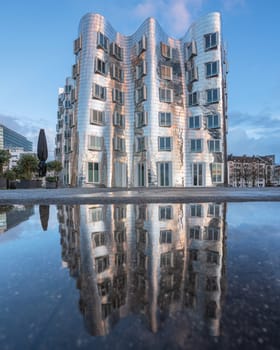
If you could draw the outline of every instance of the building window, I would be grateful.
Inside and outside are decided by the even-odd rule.
[[[206,306],[206,316],[210,318],[216,319],[217,317],[217,303],[213,300],[211,301],[209,301]]]
[[[213,62],[209,62],[205,64],[206,72],[206,77],[208,78],[213,77],[218,75],[219,71],[219,61],[215,61]]]
[[[170,243],[168,244],[172,243],[172,230],[161,230],[160,233],[160,242],[161,244],[166,243]]]
[[[99,163],[88,162],[88,182],[93,183],[100,183],[100,174]]]
[[[138,40],[137,47],[137,55],[139,55],[144,51],[147,49],[147,40],[146,36],[143,35],[141,39],[140,40],[139,42]]]
[[[110,49],[110,54],[116,58],[117,59],[121,61],[123,60],[123,48],[122,48],[119,46],[114,42],[112,44],[111,42]]]
[[[172,185],[172,162],[159,162],[157,166],[158,174],[158,183],[160,187],[167,187]]]
[[[218,34],[216,31],[215,33],[211,33],[207,34],[204,36],[205,42],[205,50],[208,50],[216,48],[218,44]]]
[[[70,100],[65,100],[65,109],[71,109],[72,108],[72,104]]]
[[[91,124],[100,125],[104,125],[105,123],[105,113],[104,111],[100,111],[91,109],[90,112],[90,122]]]
[[[201,153],[202,151],[202,144],[203,140],[201,139],[193,139],[189,140],[191,141],[191,147],[190,151],[196,153]]]
[[[142,60],[136,67],[136,79],[139,79],[143,76],[147,74],[147,65],[145,60]]]
[[[210,89],[206,90],[206,100],[207,104],[210,104],[219,102],[219,97],[220,99],[219,92],[219,88],[212,88],[214,89]]]
[[[198,240],[200,239],[200,235],[201,229],[200,231],[200,226],[192,226],[194,227],[190,227],[189,230],[189,235],[190,239]]]
[[[103,75],[106,75],[107,71],[106,73],[106,63],[102,60],[98,58],[96,58],[95,61],[95,72],[99,73]]]
[[[146,100],[147,100],[147,89],[145,85],[142,86],[136,89],[135,94],[135,100],[136,104],[138,104]]]
[[[96,258],[95,259],[96,272],[99,273],[103,272],[104,271],[109,268],[109,256],[107,255],[105,256],[103,256]]]
[[[104,220],[104,216],[103,207],[91,207],[93,208],[89,208],[89,213],[90,221],[93,222],[103,221]]]
[[[147,231],[142,229],[137,229],[137,243],[141,243],[146,244],[148,240],[148,238]]]
[[[192,57],[197,55],[197,50],[196,43],[194,40],[186,44],[186,54],[187,60],[191,59]]]
[[[206,227],[206,240],[214,241],[218,241],[220,237],[220,228],[216,227],[212,227],[208,226],[210,227]]]
[[[126,232],[123,228],[123,230],[118,230],[114,232],[114,238],[116,243],[121,244],[125,242],[126,240]]]
[[[160,70],[161,74],[161,78],[164,79],[168,80],[172,80],[173,73],[172,71],[172,67],[164,65],[161,65]]]
[[[171,113],[169,112],[159,112],[159,126],[164,127],[170,127],[171,125]]]
[[[159,218],[160,222],[162,220],[171,220],[173,217],[173,213],[172,206],[160,206],[159,209]]]
[[[172,267],[173,265],[173,256],[172,252],[168,252],[166,253],[162,253],[160,257],[160,267]]]
[[[194,92],[188,95],[188,102],[189,106],[195,106],[199,104],[199,94],[198,92]]]
[[[215,264],[218,265],[219,263],[219,253],[215,251],[207,251],[207,263]]]
[[[97,34],[97,47],[101,48],[107,52],[108,50],[109,45],[109,41],[108,39],[103,33],[99,32]]]
[[[136,207],[136,219],[139,220],[145,220],[143,221],[147,220],[147,209],[146,205],[139,205],[137,206]]]
[[[195,66],[194,66],[189,70],[187,72],[188,76],[187,79],[188,77],[188,82],[191,83],[198,80],[198,68]]]
[[[118,221],[122,220],[126,218],[126,206],[115,206],[114,211],[114,218],[117,222]]]
[[[124,103],[124,92],[118,89],[114,88],[112,90],[112,101],[117,103],[121,105],[125,104]]]
[[[206,116],[207,120],[207,128],[219,128],[220,126],[220,118],[218,114],[214,114],[212,115],[208,115]]]
[[[116,126],[120,128],[125,128],[125,117],[124,115],[119,113],[120,112],[114,112],[113,119],[113,125]]]
[[[92,98],[97,99],[99,99],[105,101],[106,99],[106,87],[101,86],[95,83],[94,82],[92,89]]]
[[[169,103],[173,102],[173,90],[169,89],[168,89],[159,88],[159,98],[161,102],[164,102]]]
[[[193,204],[191,205],[190,206],[190,216],[193,217],[200,217],[204,216],[202,214],[202,205],[200,204]]]
[[[172,48],[168,45],[165,44],[161,42],[161,55],[166,58],[168,59],[172,59]]]
[[[192,129],[199,129],[201,126],[201,117],[199,116],[193,116],[189,117],[189,128]]]
[[[77,63],[72,66],[72,78],[75,79],[80,75],[80,62],[78,59]],[[66,90],[65,92],[67,93]],[[69,90],[68,93],[70,92]],[[70,87],[71,89],[71,86]]]
[[[219,204],[211,203],[208,206],[208,216],[213,217],[220,217],[220,206]]]
[[[222,163],[212,163],[211,166],[211,170],[212,182],[215,183],[221,183],[222,181]]]
[[[81,36],[75,40],[74,43],[74,54],[78,54],[78,53],[82,48],[82,40]]]
[[[214,140],[210,140],[206,141],[208,142],[208,148],[209,152],[221,152],[221,141],[220,139],[216,139]]]
[[[148,123],[148,113],[146,112],[142,111],[140,112],[136,112],[135,115],[135,127],[138,128],[146,126]]]
[[[120,66],[114,63],[111,66],[110,72],[111,74],[111,78],[116,80],[120,82],[123,82],[124,78],[123,71]]]
[[[105,279],[104,281],[98,284],[98,291],[99,295],[103,297],[104,296],[108,295],[111,290],[111,280],[109,279]]]
[[[143,136],[141,137],[137,137],[136,140],[136,152],[142,152],[147,150],[147,137]]]
[[[97,247],[105,245],[106,241],[105,236],[106,238],[106,233],[104,232],[96,232],[92,233],[92,238],[94,241],[95,247]]]
[[[142,252],[138,252],[137,255],[137,266],[143,269],[146,269],[148,264],[148,257],[144,254]]]
[[[172,145],[172,138],[170,137],[159,137],[158,140],[159,147],[159,151],[171,151]]]
[[[121,152],[125,152],[125,139],[120,137],[114,137],[114,150],[117,151]]]
[[[206,279],[206,290],[211,292],[216,291],[218,290],[217,277],[215,276],[207,276]]]
[[[89,138],[88,149],[91,150],[101,151],[103,146],[103,137],[96,136],[92,135],[89,135]]]
[[[126,262],[126,255],[123,253],[119,253],[115,254],[115,265],[118,266],[123,266]]]

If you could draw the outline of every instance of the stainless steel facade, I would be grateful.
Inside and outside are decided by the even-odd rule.
[[[149,329],[154,333],[160,332],[171,326],[167,319],[180,320],[183,314],[189,316],[183,318],[185,322],[176,322],[177,326],[171,333],[175,343],[183,330],[187,340],[194,329],[201,330],[206,329],[208,334],[216,336],[220,335],[220,323],[225,292],[226,222],[226,205],[218,203],[159,204],[143,204],[64,206],[58,207],[62,249],[62,258],[71,275],[76,278],[80,294],[79,305],[89,332],[93,335],[108,335],[119,321],[134,314],[140,314],[144,316]]]
[[[132,36],[125,36],[115,31],[105,18],[97,14],[87,14],[81,20],[79,28],[79,36],[74,43],[74,49],[76,60],[73,70],[74,83],[71,104],[74,121],[70,131],[72,148],[67,151],[71,160],[66,165],[70,174],[63,182],[75,186],[135,187],[204,186],[215,186],[226,182],[226,79],[225,56],[222,44],[220,13],[211,13],[192,25],[186,35],[179,40],[168,37],[154,18],[148,18]],[[58,134],[69,133],[64,123],[62,128],[58,127]],[[59,155],[66,152],[61,143],[57,147]]]

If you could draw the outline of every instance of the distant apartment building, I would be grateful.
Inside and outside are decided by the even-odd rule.
[[[67,78],[65,87],[59,90],[56,144],[56,159],[62,161],[64,168],[62,179],[65,185],[80,186],[124,187],[215,186],[227,183],[226,128],[227,110],[226,57],[222,42],[221,21],[219,13],[210,13],[192,25],[185,36],[179,40],[168,37],[154,18],[148,18],[132,36],[125,36],[115,31],[102,15],[89,13],[81,19],[78,38],[74,42],[75,63],[72,70],[72,78]]]
[[[0,149],[5,149],[22,148],[24,152],[25,151],[28,152],[32,152],[32,148],[33,148],[32,142],[27,139],[27,138],[16,132],[8,128],[2,124],[0,124]]]
[[[237,187],[261,187],[270,186],[273,184],[274,180],[275,155],[257,156],[259,155],[248,156],[244,155],[242,156],[238,156],[228,155],[228,177],[229,175],[228,183],[230,186]]]
[[[10,157],[8,168],[11,169],[14,167],[16,167],[19,160],[22,155],[27,154],[33,154],[32,152],[24,151],[24,149],[20,147],[13,147],[8,149],[11,156],[11,159]]]
[[[226,205],[222,203],[190,203],[188,204],[151,204],[62,206],[58,207],[59,228],[61,236],[63,266],[67,266],[71,274],[77,281],[80,297],[79,306],[89,333],[98,336],[109,334],[119,321],[134,314],[145,318],[145,323],[153,333],[162,332],[164,327],[170,327],[177,317],[186,320],[169,333],[174,335],[174,343],[178,335],[187,332],[192,333],[193,328],[203,326],[207,333],[217,337],[220,333],[220,325],[225,290],[226,224]]]

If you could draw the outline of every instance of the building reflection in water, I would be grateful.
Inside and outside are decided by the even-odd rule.
[[[155,333],[168,318],[176,318],[181,312],[186,313],[192,327],[199,331],[205,331],[211,335],[218,336],[220,332],[220,322],[222,305],[225,289],[225,266],[224,268],[226,241],[226,204],[214,203],[193,203],[188,204],[151,204],[62,206],[58,207],[62,249],[62,259],[68,267],[72,276],[76,278],[80,294],[79,306],[85,320],[88,331],[93,335],[107,335],[119,320],[133,313],[144,315],[151,330]]]
[[[5,206],[0,206],[0,234],[5,232],[20,224],[22,222],[28,220],[30,216],[34,215],[34,206],[32,205],[7,205]]]

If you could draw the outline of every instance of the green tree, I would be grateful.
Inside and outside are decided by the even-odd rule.
[[[9,160],[11,157],[11,156],[8,150],[0,150],[0,176],[4,175],[3,174],[3,172],[4,166],[8,165],[9,161]]]
[[[58,174],[62,169],[62,165],[60,161],[55,160],[53,161],[47,162],[47,170],[51,172],[52,170],[54,173],[56,177]]]
[[[31,154],[23,154],[20,158],[17,165],[16,169],[16,173],[18,174],[20,178],[25,179],[31,180],[35,172],[36,173],[38,170],[38,160],[36,156]]]

